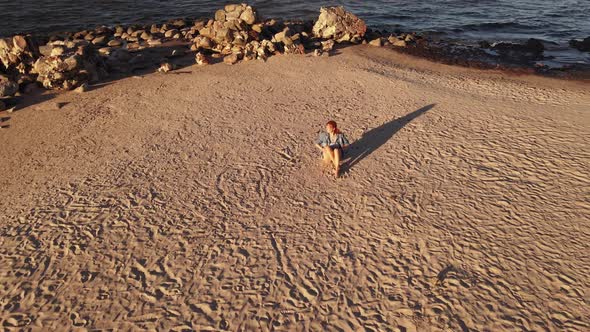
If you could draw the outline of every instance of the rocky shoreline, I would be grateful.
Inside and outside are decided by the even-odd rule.
[[[86,91],[89,83],[95,83],[108,78],[131,74],[135,71],[155,69],[164,73],[192,63],[204,65],[216,62],[234,64],[240,61],[259,60],[264,61],[271,56],[283,54],[311,54],[315,56],[329,56],[337,45],[368,44],[379,47],[390,47],[404,53],[422,57],[439,62],[463,66],[539,74],[563,78],[590,79],[590,68],[585,66],[555,70],[534,63],[543,57],[543,44],[536,40],[530,40],[524,45],[502,43],[493,45],[483,42],[479,48],[468,48],[434,41],[414,33],[379,31],[368,28],[364,21],[341,7],[322,8],[317,21],[283,21],[272,19],[262,20],[254,7],[244,4],[230,4],[215,12],[213,19],[192,21],[180,19],[161,24],[106,27],[48,36],[18,35],[0,40],[0,111],[11,105],[7,98],[30,93],[38,89]],[[587,51],[590,39],[572,42],[572,46]]]

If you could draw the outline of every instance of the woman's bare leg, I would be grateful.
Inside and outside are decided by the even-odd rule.
[[[328,164],[332,163],[333,161],[333,150],[329,147],[324,147],[323,150],[323,161]]]
[[[342,153],[341,149],[337,148],[333,150],[333,159],[332,159],[334,166],[335,170],[334,172],[336,176],[339,176],[340,169],[340,165],[341,153]]]

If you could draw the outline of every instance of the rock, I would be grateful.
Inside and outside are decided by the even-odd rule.
[[[313,32],[316,37],[327,39],[334,39],[340,42],[343,41],[352,41],[359,40],[365,35],[367,28],[365,22],[353,14],[346,11],[343,7],[333,7],[321,8],[319,17],[313,27]]]
[[[406,47],[407,45],[406,41],[402,40],[399,40],[394,43],[391,45],[398,47]]]
[[[335,44],[334,40],[330,40],[332,39],[325,41],[321,42],[322,48],[322,49],[324,52],[328,52],[332,50],[333,49]]]
[[[19,74],[27,74],[30,70],[35,61],[40,55],[38,46],[32,37],[28,35],[26,36],[17,35],[11,38],[0,38],[0,62],[4,67],[6,73],[15,76]]]
[[[123,44],[122,40],[118,39],[113,39],[107,43],[107,46],[112,47],[119,47]]]
[[[27,49],[27,41],[24,36],[17,35],[13,37],[13,44],[16,49],[20,51],[23,51]]]
[[[19,89],[19,87],[17,83],[9,79],[8,77],[0,75],[0,98],[4,97],[8,97],[14,95]]]
[[[103,47],[98,50],[98,52],[99,54],[105,56],[103,55],[108,55],[112,52],[112,48],[110,47]]]
[[[406,47],[406,41],[398,38],[394,36],[390,36],[388,39],[389,43],[396,47]]]
[[[132,42],[127,44],[127,49],[130,50],[135,50],[139,49],[141,45],[139,43],[135,42]]]
[[[236,10],[241,5],[235,4],[227,4],[226,6],[225,4],[224,10],[227,12],[232,12]]]
[[[251,25],[255,23],[256,21],[256,14],[251,6],[247,6],[241,14],[239,18],[245,22],[246,24]]]
[[[171,26],[172,25],[180,29],[181,28],[185,27],[187,24],[185,20],[183,19],[176,19],[171,22]]]
[[[193,41],[197,48],[211,49],[214,45],[211,39],[205,36],[196,36]]]
[[[289,46],[293,44],[293,40],[290,38],[291,34],[289,27],[285,27],[284,30],[278,33],[273,36],[273,42],[280,42],[284,44],[285,46]]]
[[[233,53],[224,57],[223,62],[227,64],[232,65],[236,63],[240,60],[239,54],[237,53]]]
[[[382,42],[381,38],[377,38],[375,39],[370,41],[369,44],[369,45],[373,46],[380,47],[382,46]]]
[[[57,56],[61,55],[65,52],[65,48],[60,46],[58,46],[51,49],[50,56]]]
[[[263,25],[261,24],[255,24],[251,26],[252,30],[258,32],[258,33],[262,33]]]
[[[83,93],[89,90],[89,86],[88,83],[83,83],[83,84],[79,86],[79,87],[74,90],[75,92],[79,93]]]
[[[29,83],[25,85],[22,91],[26,94],[31,94],[36,92],[39,90],[39,86],[35,83]]]
[[[202,23],[195,26],[201,36],[209,38],[215,43],[212,47],[219,45],[219,49],[224,48],[227,44],[238,43],[243,46],[252,39],[249,33],[252,29],[252,25],[256,23],[257,17],[256,12],[252,7],[245,4],[228,4],[222,9],[215,12],[215,20],[210,20],[206,25]]]
[[[484,41],[480,41],[478,44],[480,48],[488,49],[492,47],[492,46],[488,41],[482,40]]]
[[[109,56],[109,58],[115,59],[117,60],[126,62],[130,60],[132,56],[127,49],[114,49]]]
[[[167,63],[163,63],[158,70],[158,72],[166,73],[175,69],[175,66],[173,64]]]
[[[544,51],[544,47],[543,43],[539,40],[538,39],[530,38],[526,43],[525,45],[524,45],[527,51],[533,53],[543,53]]]
[[[151,39],[147,41],[148,45],[150,46],[154,46],[161,45],[162,43],[161,39]]]
[[[146,41],[152,38],[152,36],[149,32],[145,31],[140,35],[140,37],[142,40],[146,40]]]
[[[210,63],[208,59],[204,53],[198,52],[195,57],[196,63],[199,65],[206,65]]]
[[[167,38],[171,38],[175,35],[178,34],[178,30],[176,29],[170,29],[172,30],[167,30],[164,35]]]
[[[590,52],[590,37],[588,37],[580,41],[573,39],[569,41],[570,46],[580,51],[585,52]]]
[[[321,56],[323,52],[321,49],[315,49],[312,54],[317,57],[317,56]]]
[[[50,56],[52,51],[54,47],[51,45],[43,45],[39,47],[39,52],[41,55]]]
[[[225,21],[226,18],[225,11],[224,9],[220,9],[215,12],[215,20],[218,21],[222,22]]]
[[[503,42],[497,43],[492,45],[492,48],[500,53],[500,55],[509,56],[513,56],[536,57],[541,56],[544,50],[544,46],[541,41],[531,38],[524,44],[519,44]]]
[[[294,43],[292,44],[287,46],[286,44],[285,49],[285,54],[296,54],[301,55],[305,54],[305,49],[303,45],[299,43]]]
[[[150,27],[150,33],[153,34],[160,33],[160,29],[156,24],[152,24]]]
[[[100,36],[93,39],[92,40],[92,44],[101,46],[106,44],[106,36]]]
[[[59,56],[42,56],[35,62],[31,71],[32,74],[37,74],[37,81],[41,83],[46,89],[67,89],[72,88],[84,82],[95,81],[106,75],[103,61],[94,48],[85,46],[80,46],[75,51],[71,50]]]

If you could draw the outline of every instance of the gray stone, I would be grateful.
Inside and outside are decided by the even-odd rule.
[[[35,83],[29,83],[25,85],[23,91],[25,94],[29,94],[37,92],[39,90],[39,86]]]
[[[14,95],[18,90],[19,87],[17,83],[4,76],[0,75],[0,98],[2,97],[6,97]]]
[[[580,40],[571,39],[569,43],[571,47],[575,48],[580,51],[585,52],[590,52],[590,37],[588,37],[580,41]]]

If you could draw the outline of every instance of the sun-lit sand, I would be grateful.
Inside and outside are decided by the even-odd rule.
[[[193,330],[438,331],[590,331],[590,163],[590,90],[588,84],[531,77],[509,77],[504,74],[438,65],[397,54],[389,50],[362,45],[343,49],[333,57],[280,56],[233,65],[190,66],[171,73],[130,77],[100,85],[83,94],[72,92],[39,97],[39,101],[12,113],[0,113],[9,127],[0,129],[0,324],[3,328],[61,331],[79,329],[189,331]],[[353,143],[341,179],[323,173],[314,141],[327,120],[334,119]]]

